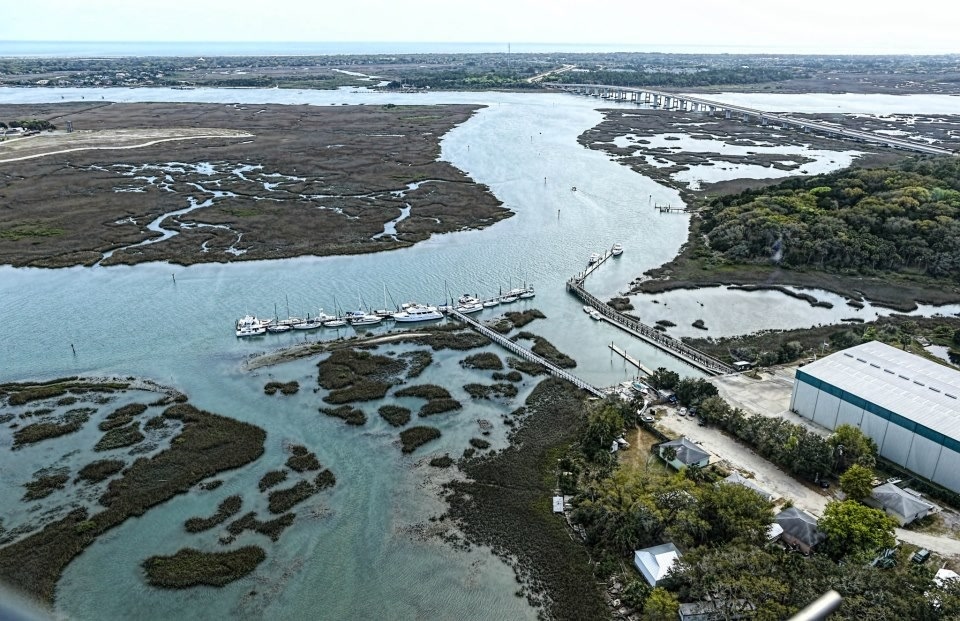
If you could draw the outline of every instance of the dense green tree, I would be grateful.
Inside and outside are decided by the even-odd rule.
[[[718,391],[716,387],[708,381],[702,378],[683,378],[676,384],[675,391],[676,396],[679,402],[689,406],[695,406],[705,399],[718,395]]]
[[[652,590],[646,600],[641,618],[645,620],[654,621],[662,621],[676,618],[679,610],[679,602],[675,596],[665,589],[657,587]]]
[[[601,455],[609,454],[612,443],[620,434],[624,426],[624,421],[620,408],[607,404],[604,408],[595,410],[588,415],[587,427],[582,442],[584,452],[588,458],[595,460]]]
[[[680,379],[679,374],[663,367],[659,367],[654,372],[649,379],[650,384],[655,388],[659,390],[674,390]]]
[[[717,543],[739,540],[759,545],[766,543],[768,529],[773,521],[772,504],[755,491],[741,485],[725,483],[703,486],[700,496],[699,512],[701,517],[709,526],[700,543]]]
[[[873,553],[879,549],[891,547],[895,544],[894,531],[897,523],[882,512],[854,501],[829,502],[825,509],[823,516],[818,522],[818,528],[827,536],[820,548],[836,559]]]
[[[842,424],[837,427],[827,441],[833,449],[837,471],[842,472],[856,463],[869,468],[874,466],[876,462],[876,456],[878,451],[876,443],[858,428],[848,424]]]
[[[855,463],[846,470],[839,478],[840,487],[846,496],[852,500],[861,501],[870,495],[872,488],[873,472],[868,468],[859,464]]]

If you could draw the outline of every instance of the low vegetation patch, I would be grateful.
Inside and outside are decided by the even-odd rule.
[[[116,382],[94,382],[82,381],[77,377],[70,377],[45,382],[0,384],[0,396],[7,396],[9,404],[16,406],[39,400],[62,396],[68,392],[75,394],[80,394],[88,392],[113,392],[127,388],[128,384]]]
[[[435,457],[431,459],[429,463],[431,467],[442,468],[447,468],[454,464],[454,459],[449,456],[449,453],[439,457]]]
[[[365,424],[367,420],[365,413],[362,410],[346,405],[335,408],[320,408],[320,412],[330,416],[336,417],[345,421],[348,425],[361,426]]]
[[[314,482],[315,487],[318,492],[333,486],[336,484],[336,477],[329,469],[325,469],[315,477]]]
[[[279,392],[284,395],[291,395],[297,393],[299,390],[299,384],[297,381],[293,381],[285,383],[275,382],[277,381],[271,381],[266,384],[264,388],[265,395],[273,395]]]
[[[411,418],[411,411],[403,407],[391,405],[386,405],[379,408],[378,412],[392,427],[400,427],[407,424]]]
[[[408,367],[406,376],[409,380],[420,376],[425,369],[432,363],[433,359],[431,352],[424,350],[416,350],[418,351],[407,352],[400,355],[400,358],[406,360]]]
[[[518,390],[515,385],[508,383],[499,383],[491,385],[487,385],[476,383],[472,383],[464,386],[464,388],[471,397],[475,399],[508,398],[514,397],[518,394]]]
[[[95,451],[103,451],[126,447],[137,444],[146,438],[140,431],[138,423],[133,423],[128,426],[109,430],[104,435],[97,443],[94,448]]]
[[[437,330],[422,336],[417,336],[412,340],[430,346],[434,351],[448,349],[458,351],[464,351],[481,347],[488,345],[490,341],[485,337],[470,330],[461,329],[458,331],[449,331]]]
[[[522,375],[519,371],[513,370],[506,373],[501,373],[497,372],[493,373],[492,378],[493,380],[498,382],[502,381],[519,382],[523,379]]]
[[[258,482],[258,489],[262,492],[283,482],[287,479],[288,473],[283,470],[276,470],[265,473]]]
[[[450,393],[444,388],[433,384],[424,384],[411,386],[398,390],[394,395],[398,397],[416,397],[429,400],[434,399],[445,399],[451,397]]]
[[[605,619],[611,615],[599,591],[584,546],[570,537],[564,522],[551,514],[549,502],[555,480],[548,475],[555,473],[557,453],[577,436],[583,425],[583,395],[569,383],[553,378],[542,381],[525,401],[529,414],[515,433],[511,446],[493,455],[480,456],[461,462],[460,467],[470,480],[448,482],[449,514],[462,528],[469,542],[492,547],[502,557],[512,563],[532,603],[544,605],[546,617],[569,619]],[[464,452],[466,458],[477,450],[472,446]]]
[[[247,530],[253,531],[268,537],[274,542],[279,539],[283,531],[292,524],[297,514],[291,512],[286,513],[275,519],[266,521],[261,521],[256,518],[256,512],[249,512],[240,518],[230,523],[225,529],[234,537],[238,536]]]
[[[172,556],[153,556],[144,561],[143,566],[145,570],[148,583],[155,587],[177,589],[202,585],[213,586],[224,586],[251,573],[266,557],[265,551],[257,546],[247,546],[233,551],[223,552],[204,552],[190,548],[182,549]]]
[[[212,516],[205,518],[194,517],[187,519],[184,525],[187,532],[194,533],[206,531],[222,523],[239,512],[242,505],[242,499],[240,495],[232,495],[223,500],[218,506],[217,510]]]
[[[48,496],[58,489],[63,489],[69,478],[69,474],[64,471],[36,477],[36,478],[30,481],[23,485],[27,490],[23,497],[23,501],[28,501],[37,500]]]
[[[13,445],[14,449],[26,444],[30,444],[76,432],[89,420],[89,414],[83,413],[67,413],[60,422],[47,422],[33,423],[15,431],[13,435]]]
[[[78,480],[84,480],[90,482],[100,482],[118,473],[123,469],[125,462],[117,459],[106,459],[92,462],[84,466],[78,473]]]
[[[492,352],[483,352],[469,356],[460,362],[461,366],[472,369],[487,370],[493,370],[498,371],[504,368],[503,363],[499,356]]]
[[[419,416],[424,417],[443,413],[455,410],[462,409],[462,404],[458,401],[451,398],[435,399],[429,401],[420,408]]]
[[[437,439],[441,437],[441,431],[433,427],[423,426],[416,426],[405,430],[400,433],[400,438],[402,445],[402,453],[411,453],[421,446],[429,442]]]
[[[635,309],[631,302],[629,298],[623,297],[616,297],[611,299],[607,303],[607,305],[619,312],[629,311]]]
[[[530,323],[536,319],[543,319],[547,317],[538,309],[530,309],[522,312],[512,311],[504,313],[504,317],[516,328],[520,328]]]
[[[296,445],[291,448],[292,456],[286,461],[286,466],[295,471],[300,473],[308,471],[320,470],[321,465],[315,454],[309,451],[305,446],[300,445]]]
[[[221,472],[248,464],[263,453],[265,432],[259,427],[197,409],[188,404],[178,404],[165,409],[163,416],[183,422],[182,430],[173,440],[170,447],[148,458],[138,458],[117,478],[111,481],[97,503],[102,510],[92,515],[85,509],[76,509],[66,516],[47,525],[42,530],[0,549],[0,580],[45,602],[52,602],[56,584],[63,570],[71,560],[104,533],[126,521],[129,517],[142,515],[149,509],[179,494],[186,493],[199,483]]]
[[[309,481],[300,481],[291,487],[278,490],[270,493],[268,497],[270,512],[277,514],[284,513],[296,505],[310,497],[315,493],[315,488]]]
[[[511,369],[528,374],[528,375],[535,376],[547,374],[547,369],[538,363],[518,358],[508,357],[507,360],[507,364]]]
[[[136,403],[123,406],[108,415],[97,427],[102,431],[108,431],[115,428],[125,426],[132,422],[134,418],[146,411],[147,406],[143,404]]]
[[[532,346],[531,351],[553,364],[561,368],[572,368],[576,367],[576,361],[558,350],[546,339],[538,335],[528,332],[520,332],[516,338],[533,341],[534,345]]]

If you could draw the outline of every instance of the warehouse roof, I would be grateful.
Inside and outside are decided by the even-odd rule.
[[[951,438],[960,439],[960,372],[877,341],[872,341],[836,353],[806,365],[797,371],[811,376]]]

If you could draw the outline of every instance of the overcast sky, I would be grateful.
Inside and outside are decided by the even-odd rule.
[[[587,44],[621,44],[654,48],[658,46],[764,48],[778,51],[876,53],[960,53],[960,11],[952,0],[917,0],[896,4],[888,0],[805,0],[787,3],[780,0],[482,0],[467,2],[460,0],[172,0],[151,3],[138,0],[11,0],[5,4],[0,21],[0,41],[255,41],[328,42],[491,42]]]

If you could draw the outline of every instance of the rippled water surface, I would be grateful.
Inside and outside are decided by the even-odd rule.
[[[307,335],[293,333],[248,340],[235,339],[231,322],[246,312],[272,316],[275,306],[298,313],[350,304],[359,296],[380,307],[385,286],[394,299],[439,302],[447,292],[489,294],[525,283],[535,285],[538,297],[523,304],[541,309],[548,317],[529,326],[579,361],[576,373],[599,385],[609,385],[631,374],[606,348],[611,341],[626,347],[649,367],[666,366],[688,374],[694,371],[603,323],[593,322],[564,290],[565,279],[585,267],[587,256],[620,241],[626,250],[589,277],[588,288],[601,297],[613,296],[643,271],[671,259],[686,238],[687,216],[655,213],[651,203],[681,205],[678,194],[576,143],[578,135],[601,121],[597,100],[558,94],[442,93],[406,95],[340,91],[110,89],[0,89],[0,104],[82,100],[216,102],[220,103],[403,104],[481,103],[487,106],[443,138],[441,156],[486,185],[517,215],[484,230],[441,235],[410,248],[380,254],[180,267],[160,264],[51,270],[0,268],[0,379],[7,381],[77,374],[140,375],[183,390],[200,407],[258,424],[268,430],[267,453],[254,464],[226,474],[220,490],[183,495],[108,533],[70,564],[58,589],[58,609],[82,618],[205,618],[229,616],[293,618],[533,618],[536,612],[513,594],[517,587],[511,569],[484,550],[460,552],[410,529],[443,510],[435,491],[437,472],[417,460],[448,451],[457,456],[477,432],[477,417],[494,421],[493,446],[506,443],[499,415],[519,405],[533,385],[524,386],[514,403],[476,405],[435,421],[445,436],[412,457],[401,456],[394,431],[367,406],[370,422],[359,430],[317,413],[316,360],[303,360],[250,374],[241,367],[247,356],[301,340],[353,335],[352,330]],[[260,474],[283,463],[289,442],[304,442],[337,474],[338,486],[298,508],[298,519],[277,544],[267,544],[268,559],[252,576],[221,589],[159,590],[145,586],[138,563],[151,554],[170,554],[184,545],[216,550],[216,530],[187,538],[181,524],[186,517],[210,514],[222,498],[239,492],[252,509],[264,501],[254,491]],[[774,293],[730,295],[719,289],[659,296],[685,318],[701,316],[716,333],[750,332],[778,315],[770,299],[781,299],[782,324],[808,325],[807,303]],[[67,451],[69,435],[59,444],[42,443],[15,453],[0,451],[0,485],[5,498],[15,498],[38,465]],[[442,384],[468,403],[462,384],[487,378],[457,365],[464,353],[439,352],[422,380]],[[829,99],[859,111],[880,112],[913,100],[924,113],[929,99],[853,96]],[[261,388],[269,379],[299,380],[304,389],[292,398],[265,397]],[[811,96],[816,112],[824,96]],[[660,319],[643,307],[643,319]],[[19,508],[14,521],[28,518]],[[770,109],[785,109],[780,98]]]

